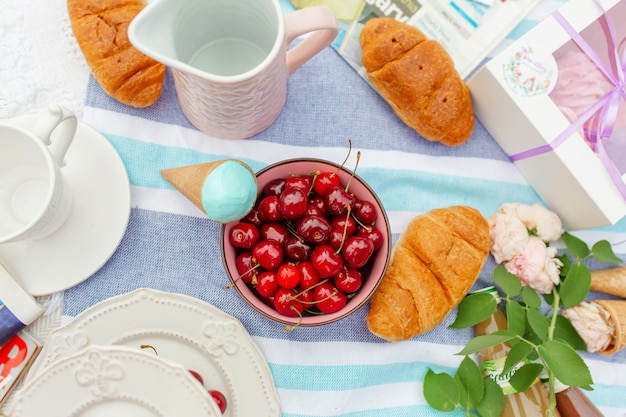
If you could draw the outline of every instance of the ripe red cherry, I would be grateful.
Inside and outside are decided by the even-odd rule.
[[[253,208],[240,220],[247,223],[251,223],[259,228],[261,227],[263,223],[259,216],[258,210],[255,208]]]
[[[300,288],[307,289],[312,287],[321,281],[321,278],[319,274],[313,267],[310,261],[302,261],[297,266],[300,272]]]
[[[290,236],[290,233],[286,227],[282,222],[270,222],[262,225],[260,231],[260,236],[261,240],[272,240],[277,242],[282,245],[284,244],[288,236]]]
[[[217,390],[208,390],[209,393],[213,399],[216,403],[222,414],[226,413],[227,406],[227,402],[226,398],[223,393]]]
[[[331,229],[331,224],[326,218],[318,216],[306,216],[297,223],[297,231],[299,236],[300,236],[308,242],[319,245],[325,243],[328,239]]]
[[[202,377],[197,371],[189,369],[189,373],[199,382],[202,384],[204,384],[204,381]]]
[[[278,283],[281,287],[291,289],[297,287],[300,282],[300,273],[298,269],[295,265],[288,264],[284,264],[279,266],[276,274],[276,278]]]
[[[258,269],[259,265],[254,261],[252,253],[249,251],[244,251],[237,256],[236,261],[236,267],[241,279],[245,282],[249,284],[255,284],[257,280],[258,276]]]
[[[305,213],[305,216],[309,216],[313,215],[314,216],[325,217],[325,213],[316,205],[312,203],[308,202],[307,209]]]
[[[258,208],[258,213],[261,220],[265,222],[268,222],[281,220],[282,216],[279,209],[279,197],[274,195],[263,198],[259,203]]]
[[[272,270],[278,267],[282,263],[284,255],[282,247],[278,242],[270,240],[264,240],[257,243],[252,250],[253,259],[266,270]]]
[[[343,292],[348,294],[353,293],[359,290],[362,284],[362,277],[361,273],[358,268],[345,267],[342,271],[334,277],[333,281],[337,289]]]
[[[354,219],[350,216],[337,216],[332,218],[331,224],[333,228],[343,231],[345,227],[346,232],[346,236],[350,236],[354,234],[357,230],[357,224]]]
[[[260,239],[260,233],[258,228],[254,225],[250,223],[243,222],[239,222],[233,226],[229,235],[229,241],[234,247],[246,249],[251,249]]]
[[[279,288],[274,296],[274,308],[281,314],[288,317],[299,317],[304,309],[304,304],[294,298],[297,294],[295,289]]]
[[[322,278],[330,278],[336,275],[344,267],[344,261],[341,255],[336,252],[330,245],[320,245],[315,248],[312,253],[310,259],[313,267]]]
[[[278,282],[276,273],[272,271],[265,271],[258,275],[257,282],[255,287],[258,293],[263,297],[268,298],[273,296],[280,287],[280,285]]]
[[[340,179],[336,172],[322,172],[315,176],[313,183],[313,188],[316,193],[321,196],[325,196],[327,194],[329,187],[334,186],[340,186]]]
[[[355,204],[355,197],[340,186],[330,186],[325,197],[325,204],[327,212],[334,216],[345,216],[350,208]]]
[[[315,305],[321,312],[329,314],[330,313],[334,313],[342,309],[346,305],[347,301],[345,294],[340,291],[329,281],[327,281],[319,285],[312,290],[314,295]]]
[[[354,208],[354,214],[357,219],[364,224],[370,225],[374,223],[377,217],[377,214],[375,206],[371,201],[364,200],[360,200],[355,203]]]
[[[301,189],[307,193],[311,189],[312,183],[312,176],[306,175],[301,175],[299,176],[292,176],[288,177],[285,181],[285,189],[289,187],[296,187]]]
[[[312,247],[310,243],[305,242],[298,238],[294,236],[288,236],[283,245],[284,251],[285,256],[291,260],[297,261],[301,261],[308,260],[312,251]]]
[[[382,232],[379,228],[372,226],[366,227],[360,227],[357,232],[358,235],[364,236],[370,239],[374,244],[374,249],[375,251],[381,248],[384,242],[384,236]]]
[[[289,220],[295,220],[305,215],[308,205],[308,196],[306,191],[301,188],[293,186],[290,186],[283,191],[279,197],[279,210],[283,218]]]
[[[370,258],[374,250],[374,245],[371,240],[364,236],[355,235],[350,237],[346,240],[342,249],[342,255],[347,265],[356,268],[360,268],[364,266]]]
[[[322,216],[327,216],[328,212],[327,214],[325,203],[325,199],[323,197],[319,196],[314,196],[309,199],[309,204],[314,206],[317,207],[322,214]]]
[[[270,181],[264,186],[263,191],[263,196],[277,196],[281,194],[285,187],[285,180],[281,178],[277,178]]]
[[[331,231],[329,238],[327,243],[336,250],[340,248],[343,243],[344,239],[344,234],[343,229],[337,229],[333,228]]]

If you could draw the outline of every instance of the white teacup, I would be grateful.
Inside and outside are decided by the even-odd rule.
[[[51,105],[46,113],[40,114],[32,128],[28,129],[19,126],[10,119],[0,121],[0,244],[41,239],[53,233],[65,222],[71,210],[72,200],[72,191],[62,176],[61,167],[65,164],[64,157],[75,135],[77,123],[75,115],[69,110],[60,106]]]
[[[215,137],[227,139],[241,139],[256,135],[271,125],[279,115],[286,100],[288,77],[302,65],[330,44],[339,32],[332,9],[322,6],[307,7],[284,15],[278,0],[158,0],[151,3],[134,18],[128,29],[129,40],[140,51],[171,68],[181,109],[190,122],[200,130]],[[307,34],[300,43],[288,49],[294,38]]]

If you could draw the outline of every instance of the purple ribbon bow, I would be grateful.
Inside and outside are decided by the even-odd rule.
[[[597,123],[589,138],[592,146],[613,182],[622,196],[626,201],[626,185],[622,179],[620,173],[609,156],[602,141],[610,138],[614,129],[621,98],[626,99],[625,73],[626,69],[626,50],[620,60],[614,27],[611,20],[607,15],[599,1],[594,0],[603,12],[599,22],[607,41],[609,54],[610,68],[603,62],[592,48],[557,10],[552,15],[568,34],[572,40],[591,60],[600,70],[611,84],[612,88],[597,102],[584,112],[563,131],[549,143],[535,148],[509,156],[513,162],[552,151],[566,140],[595,114],[599,114]]]

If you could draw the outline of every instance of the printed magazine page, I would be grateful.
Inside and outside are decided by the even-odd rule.
[[[301,8],[319,5],[329,6],[334,12],[339,26],[339,33],[332,46],[361,76],[368,79],[361,63],[361,51],[359,41],[359,33],[364,23],[372,17],[392,17],[415,27],[428,37],[438,41],[450,54],[461,77],[465,79],[476,69],[489,54],[537,4],[540,0],[290,0],[294,7]]]

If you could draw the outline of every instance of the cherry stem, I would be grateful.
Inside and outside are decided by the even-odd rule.
[[[286,297],[291,300],[296,300],[300,302],[306,303],[301,300],[297,300],[299,296],[303,295],[305,292],[310,290],[324,283],[329,281],[331,279],[325,278],[327,279],[322,280],[319,282],[293,295]]]
[[[332,293],[322,299],[314,301],[307,301],[297,300],[301,303],[307,305],[314,305],[327,300],[331,298],[337,294],[338,292],[337,288],[336,290],[335,288]]]
[[[355,167],[350,178],[348,180],[345,189],[346,193],[347,192],[350,184],[355,175],[360,159],[360,155],[361,155],[360,151],[357,151],[357,157]]]
[[[283,225],[284,223],[286,229],[295,237],[297,238],[300,243],[304,242],[304,239],[300,236],[298,234],[296,229],[294,228],[292,223],[290,222],[283,222]]]
[[[347,154],[344,160],[341,165],[332,175],[336,175],[343,166],[344,166],[348,159],[351,153],[352,148],[352,144],[351,139],[348,139],[349,149]]]
[[[297,323],[291,326],[288,326],[284,327],[284,330],[288,331],[292,331],[301,324],[303,317],[301,313],[295,306],[291,305],[290,308],[290,310],[295,311],[298,315],[299,319]]]
[[[369,232],[371,231],[374,224],[370,225],[367,225],[360,221],[354,213],[352,213],[352,216],[356,223],[367,231]]]
[[[342,249],[347,236],[348,218],[350,217],[352,208],[350,205],[347,205],[347,210],[348,210],[343,232],[342,237],[341,243],[335,253],[335,254],[339,254],[340,253]]]
[[[253,271],[261,265],[257,263],[257,264],[252,267],[248,270],[241,274],[231,283],[224,288],[229,289],[235,286],[236,282],[241,279],[242,279],[243,276],[248,274]],[[256,284],[256,275],[255,275],[252,280],[251,284],[254,285]]]
[[[157,356],[158,356],[158,352],[157,351],[153,346],[145,344],[141,344],[140,347],[142,349],[152,349]]]

